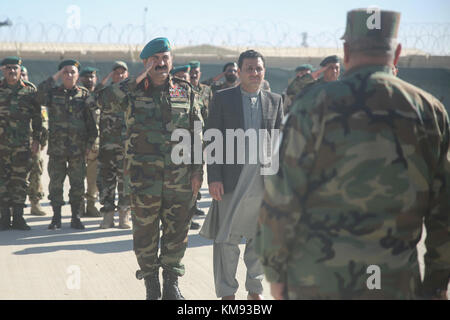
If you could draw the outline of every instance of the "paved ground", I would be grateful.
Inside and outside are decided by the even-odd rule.
[[[48,215],[43,217],[30,216],[29,208],[25,208],[25,217],[32,231],[6,231],[0,233],[0,299],[145,299],[144,282],[136,280],[135,275],[138,265],[132,247],[132,230],[110,229],[99,229],[98,227],[102,218],[81,218],[87,229],[79,231],[70,228],[70,205],[65,205],[62,212],[63,220],[62,229],[53,231],[47,229],[52,213],[47,196],[48,176],[46,172],[47,156],[44,156],[45,167],[43,181],[46,194],[41,204]],[[198,235],[198,230],[190,230],[189,235],[189,246],[183,261],[186,267],[186,275],[179,279],[180,288],[186,299],[211,300],[216,299],[214,288],[212,262],[212,242]],[[242,258],[243,248],[241,244],[241,260],[238,267],[237,278],[240,284],[237,294],[237,299],[246,299],[245,282],[245,267]],[[199,207],[207,213],[211,200],[205,183],[201,189],[202,197]],[[264,281],[265,297],[270,298],[268,283]],[[66,178],[65,191],[65,198],[67,202],[68,183]],[[196,221],[202,224],[205,217],[197,217]],[[114,220],[118,225],[118,216]],[[76,279],[80,279],[78,285]]]
[[[47,197],[48,176],[46,171],[47,159],[45,154],[43,182],[46,195],[41,203],[48,216],[38,217],[29,215],[29,208],[25,208],[25,217],[32,229],[31,231],[8,231],[0,233],[0,299],[68,299],[106,299],[130,299],[137,300],[145,298],[145,290],[143,281],[138,281],[134,276],[138,266],[132,247],[132,230],[110,229],[98,229],[101,218],[81,218],[87,229],[79,231],[70,228],[70,205],[65,205],[62,212],[63,218],[62,230],[50,231],[46,228],[50,222],[52,213]],[[190,230],[188,248],[183,261],[186,267],[186,275],[179,279],[180,288],[186,299],[207,300],[216,300],[214,288],[212,262],[212,242],[198,235],[198,230]],[[242,257],[243,245],[241,245],[241,257],[236,276],[240,284],[236,299],[246,299],[245,282],[245,267]],[[202,199],[198,206],[206,213],[211,201],[206,183],[201,187]],[[263,282],[266,299],[271,299],[268,282]],[[68,183],[66,179],[65,190],[65,199],[67,200]],[[196,217],[196,221],[202,224],[205,217]],[[419,243],[419,253],[424,253],[423,244]],[[423,259],[418,258],[423,268]],[[117,215],[115,223],[119,224]]]

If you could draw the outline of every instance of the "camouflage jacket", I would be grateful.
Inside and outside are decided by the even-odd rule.
[[[450,237],[449,233],[450,195],[450,180],[449,119],[443,105],[430,94],[393,76],[389,67],[369,66],[350,70],[341,80],[313,88],[295,102],[285,125],[279,153],[280,167],[278,174],[270,177],[265,184],[265,194],[260,215],[256,244],[268,281],[288,283],[288,297],[312,299],[324,298],[339,299],[404,299],[430,296],[438,289],[446,289],[450,274]],[[420,283],[416,244],[421,240],[423,220],[427,231],[424,282]],[[368,290],[369,275],[367,270],[372,264],[380,268],[381,290]]]
[[[209,106],[212,100],[212,96],[213,94],[211,88],[208,86],[200,83],[198,87],[193,87],[195,94],[196,92],[196,97],[198,100],[198,104],[200,108],[202,117],[205,122],[206,122],[207,118],[208,118]]]
[[[91,109],[86,100],[90,95],[88,90],[84,87],[76,86],[72,89],[68,90],[61,86],[55,87],[54,79],[50,77],[38,86],[38,96],[41,104],[46,105],[49,119],[48,123],[49,131],[48,154],[52,156],[77,156],[85,154],[86,150],[92,147],[98,134],[96,126]]]
[[[226,81],[219,82],[221,81],[215,81],[214,82],[213,77],[202,82],[202,84],[210,86],[211,89],[214,94],[217,91],[222,90],[239,85],[239,82],[235,82],[233,85],[229,85]]]
[[[285,114],[287,114],[291,107],[296,97],[307,87],[317,82],[311,75],[312,74],[307,73],[301,77],[295,77],[289,84],[285,92],[284,97],[284,110]]]
[[[100,87],[96,93],[97,106],[100,108],[99,125],[100,150],[106,151],[111,150],[115,150],[123,152],[126,135],[126,129],[124,111],[114,111],[122,108],[120,106],[114,107],[110,104],[118,103],[113,99],[111,99],[112,95],[106,94],[105,87]]]
[[[189,159],[187,164],[175,164],[172,160],[172,148],[180,142],[170,140],[175,129],[185,129],[190,135],[190,145],[192,154],[187,155],[193,160],[194,141],[198,141],[201,149],[202,131],[202,121],[201,112],[191,85],[186,81],[176,78],[172,78],[162,87],[153,87],[148,77],[136,85],[136,79],[132,77],[121,82],[105,88],[103,95],[104,99],[110,103],[113,112],[125,112],[125,121],[127,129],[125,145],[125,170],[129,176],[129,182],[130,192],[134,194],[161,195],[163,181],[169,180],[175,183],[190,189],[190,178],[194,175],[203,176],[203,164],[195,164]],[[194,130],[194,121],[198,122],[199,130]],[[171,174],[163,174],[168,170]]]
[[[11,147],[30,146],[30,139],[42,142],[43,122],[41,112],[41,106],[38,101],[36,94],[36,88],[32,83],[21,80],[13,87],[9,86],[4,79],[0,84],[0,145],[3,147]]]

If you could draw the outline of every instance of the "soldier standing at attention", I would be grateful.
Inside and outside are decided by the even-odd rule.
[[[68,175],[70,184],[69,199],[72,214],[71,223],[71,228],[78,229],[85,229],[80,220],[80,210],[85,189],[84,182],[86,175],[86,158],[92,147],[98,134],[93,115],[86,101],[90,94],[87,89],[76,85],[79,75],[79,62],[74,60],[64,60],[58,66],[59,71],[39,85],[38,91],[41,104],[47,106],[49,121],[49,137],[48,150],[49,160],[48,164],[49,184],[49,198],[53,211],[53,217],[49,229],[61,228],[61,208],[64,204],[63,193],[63,186],[64,180]],[[57,87],[55,83],[62,77],[62,84]]]
[[[202,117],[204,120],[206,122],[208,115],[209,104],[211,103],[212,99],[212,92],[211,88],[207,85],[200,83],[201,74],[201,66],[199,61],[189,61],[190,69],[190,82],[193,87],[194,91],[197,93],[198,101],[201,111]]]
[[[101,211],[103,215],[103,220],[99,227],[103,229],[114,227],[114,214],[117,207],[119,213],[119,228],[124,229],[131,228],[129,221],[130,210],[129,197],[124,195],[124,148],[126,133],[125,119],[123,111],[116,112],[112,111],[114,109],[107,100],[103,100],[103,91],[98,91],[97,102],[100,108],[100,116],[99,129],[100,141],[98,185],[100,192],[100,202],[102,205]],[[106,85],[107,79],[111,78],[113,84],[118,83],[128,78],[128,68],[126,63],[122,61],[116,61],[113,66],[112,71],[102,82],[102,86]],[[118,202],[117,206],[115,204],[116,187],[118,195]]]
[[[80,215],[90,217],[100,217],[101,215],[95,205],[97,198],[98,190],[96,182],[97,180],[97,174],[99,147],[98,137],[88,154],[86,162],[86,183],[87,187],[85,196],[87,201],[85,209],[84,205],[84,201],[82,202]],[[97,80],[97,73],[98,69],[91,67],[85,67],[80,73],[80,77],[79,79],[82,84],[92,95],[97,88],[96,86]],[[93,114],[95,122],[98,128],[99,114],[99,110],[94,110]]]
[[[190,73],[190,82],[193,88],[196,93],[196,97],[201,110],[202,117],[204,121],[204,127],[206,127],[210,103],[212,102],[213,93],[210,86],[200,83],[201,75],[201,65],[199,61],[190,61],[189,64],[191,68]],[[194,207],[190,210],[193,210],[194,215],[200,216],[204,216],[205,214],[202,210],[198,209],[197,205],[197,201],[201,199],[201,194],[199,191]],[[193,221],[190,229],[199,229],[200,225],[194,221]]]
[[[450,138],[449,119],[443,105],[432,95],[392,75],[393,66],[397,64],[401,51],[401,45],[396,43],[401,13],[379,10],[380,28],[369,28],[371,10],[359,9],[348,12],[346,30],[344,36],[344,63],[346,71],[341,80],[314,87],[294,102],[284,128],[280,149],[280,171],[266,181],[257,235],[257,246],[273,296],[278,299],[384,299],[445,298],[450,276],[449,224],[450,206]],[[416,246],[421,238],[423,222],[427,231],[424,280],[421,280]]]
[[[1,214],[0,225],[0,231],[11,229],[26,230],[30,229],[23,217],[23,213],[27,192],[27,179],[32,163],[32,155],[38,152],[42,129],[41,107],[36,96],[36,87],[30,82],[21,79],[21,68],[22,60],[18,57],[7,57],[1,62],[1,69],[5,78],[0,81],[0,210]],[[11,208],[12,210],[13,220],[11,225]],[[30,144],[30,137],[33,138]]]
[[[172,159],[172,148],[178,143],[170,140],[175,129],[186,129],[191,134],[191,148],[195,139],[202,139],[202,126],[194,128],[194,121],[202,121],[200,110],[196,103],[194,91],[188,82],[171,76],[169,72],[172,68],[172,59],[170,43],[166,38],[155,38],[145,46],[140,55],[144,65],[144,70],[137,78],[133,77],[105,89],[105,95],[118,102],[111,104],[116,111],[126,111],[127,137],[125,151],[125,169],[129,178],[133,227],[133,238],[134,248],[140,268],[136,275],[138,279],[145,279],[147,299],[157,300],[161,295],[159,279],[159,267],[163,268],[163,290],[162,299],[184,299],[178,287],[178,277],[184,275],[185,269],[181,262],[187,246],[187,237],[192,216],[190,211],[202,183],[203,171],[203,164],[175,164]],[[159,232],[160,220],[162,224],[161,251],[158,256]]]
[[[48,131],[46,127],[45,128],[46,119],[43,113],[42,118],[43,123],[40,142],[40,146],[36,154],[32,154],[32,166],[28,178],[29,184],[27,193],[31,204],[30,213],[31,215],[40,216],[45,216],[46,214],[42,209],[39,202],[43,199],[44,193],[41,178],[43,171],[43,160],[41,157],[41,152],[45,147],[47,143],[48,135]],[[21,64],[21,79],[25,81],[29,81],[27,68]],[[43,107],[41,107],[41,111],[43,112]]]

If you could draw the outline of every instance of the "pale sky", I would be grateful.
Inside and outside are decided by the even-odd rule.
[[[213,0],[183,1],[178,0],[164,1],[132,0],[128,1],[94,0],[80,0],[40,1],[22,0],[19,7],[16,2],[2,0],[0,12],[0,22],[8,18],[14,23],[12,28],[4,27],[0,29],[0,41],[24,41],[103,42],[143,43],[157,36],[166,36],[178,45],[199,44],[232,45],[249,44],[279,46],[298,46],[302,40],[302,32],[308,32],[308,43],[312,46],[326,46],[341,36],[345,25],[346,12],[351,9],[373,6],[402,12],[401,32],[411,34],[435,34],[445,32],[443,24],[447,24],[447,33],[450,22],[450,0],[404,0],[388,1],[342,0],[338,1],[310,0],[264,0],[256,1],[234,0],[215,1]],[[72,6],[79,8],[79,29],[74,24]]]

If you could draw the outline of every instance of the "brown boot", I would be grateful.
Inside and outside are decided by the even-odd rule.
[[[46,214],[42,209],[39,203],[39,201],[30,200],[31,207],[30,209],[30,213],[31,215],[40,216],[45,216]]]
[[[114,226],[114,211],[108,211],[110,212],[105,212],[103,216],[103,220],[100,225],[101,230],[102,229],[113,228]]]
[[[128,208],[120,208],[119,211],[119,228],[122,229],[127,229],[131,228],[129,220],[130,213],[130,209]]]

